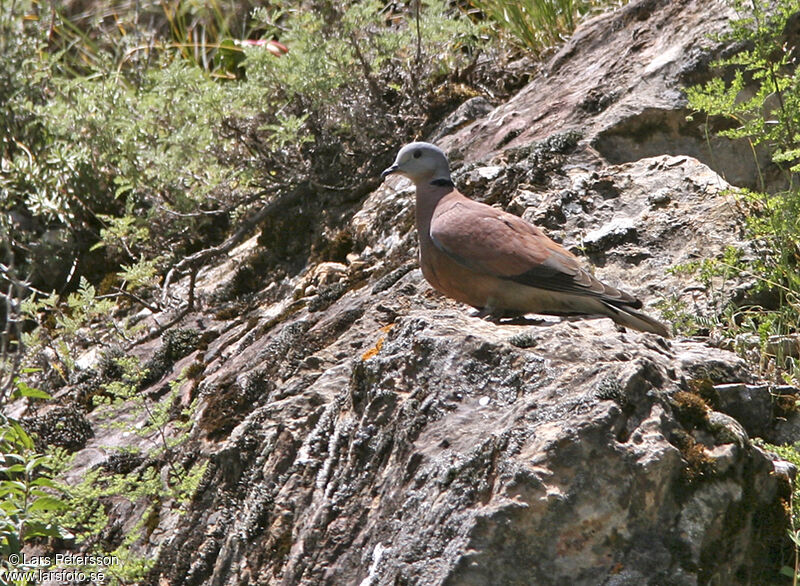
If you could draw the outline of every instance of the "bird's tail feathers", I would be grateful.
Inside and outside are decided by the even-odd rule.
[[[608,303],[603,303],[608,310],[607,315],[613,319],[619,325],[641,331],[654,333],[665,338],[670,338],[671,334],[667,326],[643,313],[627,307],[622,307]]]

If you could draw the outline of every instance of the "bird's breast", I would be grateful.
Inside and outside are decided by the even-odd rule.
[[[430,246],[420,247],[420,263],[423,275],[433,288],[451,298],[474,307],[483,308],[491,305],[491,300],[497,296],[498,288],[503,286],[502,281],[494,276],[477,273],[458,263],[446,254],[442,252],[431,243]]]

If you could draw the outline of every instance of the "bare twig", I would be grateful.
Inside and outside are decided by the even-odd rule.
[[[0,277],[19,289],[23,291],[31,291],[44,296],[49,295],[42,290],[32,286],[31,284],[24,280],[15,277],[14,275],[13,266],[8,266],[0,263]]]
[[[115,299],[124,296],[140,304],[155,314],[163,310],[157,306],[151,305],[139,296],[131,292],[118,287],[116,292],[100,295],[95,298],[100,299]]]
[[[13,255],[8,239],[2,238],[6,245],[6,254],[10,260],[9,266],[0,264],[0,275],[7,283],[7,289],[1,293],[5,307],[5,323],[0,338],[0,405],[4,404],[11,394],[17,377],[21,369],[23,352],[20,343],[22,332],[20,302],[26,289],[26,284],[14,276]]]
[[[190,276],[189,289],[188,294],[187,311],[194,311],[195,295],[195,289],[196,279],[198,271],[198,267],[194,267],[191,269]]]
[[[294,196],[293,193],[272,200],[264,205],[252,215],[241,222],[237,231],[220,245],[199,251],[183,259],[170,269],[166,276],[162,290],[162,301],[166,302],[169,286],[176,274],[180,275],[193,268],[199,267],[213,259],[228,252],[241,242],[264,219]]]
[[[162,333],[181,321],[189,313],[188,306],[182,309],[169,321],[165,324],[161,325],[144,337],[128,344],[127,349],[129,349],[136,345],[159,337]]]
[[[0,405],[4,404],[13,390],[14,382],[20,371],[22,357],[22,353],[19,341],[21,333],[18,305],[14,298],[14,289],[11,285],[3,296],[6,310],[6,321],[3,331],[0,335],[0,362],[2,366],[0,386]],[[12,342],[16,338],[16,348],[12,351]]]
[[[370,92],[375,100],[379,102],[382,101],[382,97],[380,88],[371,71],[370,67],[361,50],[359,43],[354,34],[350,33],[349,40],[357,60],[362,70],[364,76],[370,89]]]
[[[193,218],[209,216],[217,216],[226,214],[229,211],[224,209],[206,210],[199,210],[195,212],[187,213],[178,212],[159,204],[157,208],[167,214],[182,218]]]
[[[421,63],[422,59],[422,41],[420,23],[420,10],[421,0],[415,0],[415,14],[416,28],[417,44],[416,61],[418,68]]]

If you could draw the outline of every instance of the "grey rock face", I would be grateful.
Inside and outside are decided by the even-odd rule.
[[[617,11],[599,16],[583,25],[549,62],[543,75],[533,81],[507,103],[457,133],[452,140],[474,161],[500,149],[525,145],[548,136],[555,130],[579,129],[586,140],[608,163],[619,164],[659,155],[688,156],[699,160],[713,169],[732,185],[754,188],[760,187],[759,168],[768,185],[778,185],[782,180],[765,150],[759,150],[755,159],[748,143],[713,136],[713,130],[724,127],[725,121],[692,119],[683,88],[709,80],[711,61],[721,57],[727,47],[716,46],[709,36],[722,31],[733,14],[726,2],[699,2],[692,0],[635,0]],[[707,134],[701,123],[707,123],[712,131]]]
[[[526,330],[528,349],[510,343],[521,328],[489,324],[455,310],[413,310],[395,323],[375,356],[350,358],[311,376],[299,370],[268,396],[256,399],[257,406],[212,456],[214,470],[197,496],[193,514],[183,521],[160,557],[159,574],[173,584],[189,584],[194,574],[211,584],[239,584],[256,572],[276,584],[658,584],[741,583],[771,575],[779,553],[788,481],[774,474],[771,459],[752,444],[737,421],[710,410],[695,414],[696,404],[681,401],[701,365],[717,365],[705,374],[721,385],[744,367],[740,359],[727,352],[687,342],[664,343],[646,335],[619,333],[603,322],[559,323]],[[334,346],[347,346],[377,326],[365,313]],[[388,294],[423,286],[416,270],[397,281]]]

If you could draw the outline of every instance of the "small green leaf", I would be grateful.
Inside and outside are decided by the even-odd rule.
[[[17,421],[11,420],[9,422],[15,440],[23,449],[34,450],[34,444],[33,440]]]
[[[46,524],[39,521],[34,521],[26,523],[25,536],[26,540],[33,537],[48,537],[63,538],[64,536],[61,530],[57,527],[51,524]]]
[[[19,536],[15,532],[11,532],[5,535],[8,541],[7,548],[9,554],[14,553],[18,554],[21,550],[21,548],[19,540]]]
[[[22,381],[16,381],[17,388],[13,394],[14,398],[26,397],[30,398],[43,399],[47,400],[52,398],[52,396],[44,391],[31,387]]]
[[[44,477],[40,477],[33,480],[30,484],[33,486],[38,486],[56,489],[59,487],[50,478]]]
[[[47,510],[52,511],[63,510],[69,508],[68,504],[62,500],[51,496],[43,496],[36,499],[31,505],[28,510],[31,512],[36,511],[45,511]]]
[[[242,49],[236,46],[233,40],[229,39],[225,39],[219,43],[219,47],[217,57],[217,64],[219,68],[229,73],[236,74],[239,67],[244,60],[244,53]]]
[[[22,482],[16,481],[7,480],[0,483],[0,498],[11,494],[20,495],[24,495],[26,491],[26,487]]]

